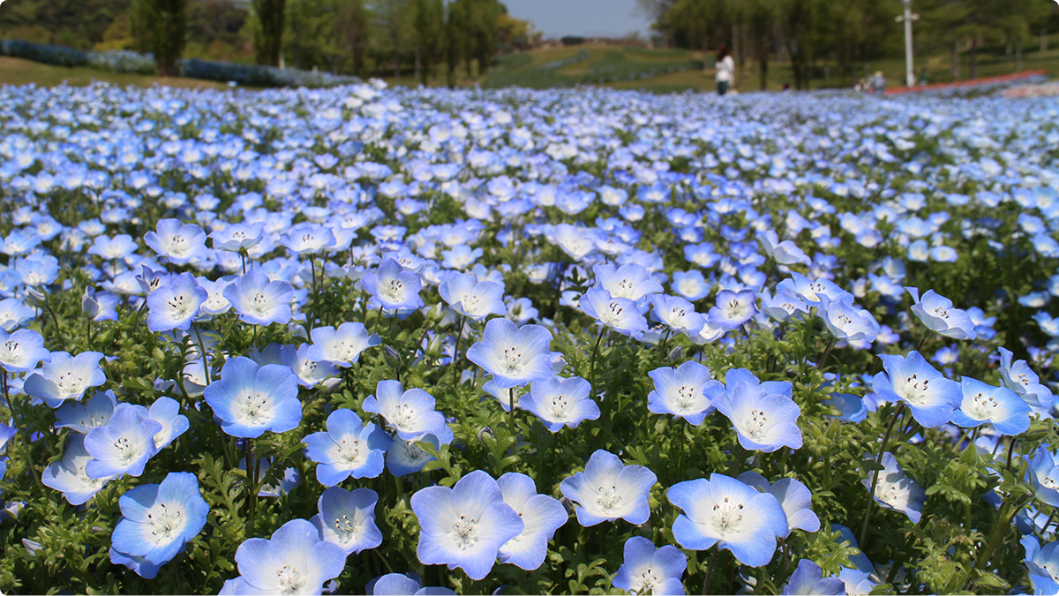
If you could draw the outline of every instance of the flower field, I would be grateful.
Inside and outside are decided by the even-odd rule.
[[[601,90],[410,90],[372,84],[321,90],[223,90],[0,87],[0,391],[0,591],[5,593],[676,594],[1057,593],[1059,586],[1059,434],[1054,423],[1059,343],[1059,104],[1055,99],[869,98],[837,94],[655,95]]]

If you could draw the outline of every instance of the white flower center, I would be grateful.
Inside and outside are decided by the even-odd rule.
[[[560,422],[565,421],[569,418],[569,413],[567,409],[571,404],[569,399],[563,394],[554,395],[551,401],[551,407],[549,411],[549,415],[552,420]]]
[[[756,442],[760,442],[764,438],[771,426],[767,415],[765,411],[756,409],[752,409],[749,417],[744,418],[743,427],[743,433],[748,436]]]
[[[339,453],[346,463],[353,465],[357,465],[364,461],[364,454],[361,449],[361,443],[358,439],[345,437],[338,442]]]
[[[597,492],[596,503],[601,510],[607,512],[620,508],[623,497],[618,493],[616,485],[599,486]]]
[[[476,527],[479,521],[475,518],[468,518],[465,514],[461,514],[458,519],[453,525],[452,537],[456,546],[462,551],[475,547],[479,539]]]
[[[356,515],[351,519],[348,515],[344,514],[339,517],[334,518],[332,524],[334,530],[339,536],[342,543],[354,542],[357,538],[363,524],[358,520]]]
[[[287,564],[276,571],[277,579],[281,594],[296,594],[300,593],[306,581],[300,575],[298,567]]]
[[[502,365],[505,372],[512,376],[520,374],[522,370],[522,355],[518,348],[514,346],[504,349],[504,361]]]
[[[239,414],[241,414],[243,421],[249,425],[254,426],[265,424],[270,417],[266,415],[268,413],[266,407],[268,403],[268,398],[259,393],[253,393],[247,392],[244,397],[241,404],[239,404]]]
[[[147,516],[152,529],[151,533],[156,546],[170,543],[183,531],[187,521],[178,507],[168,507],[164,502],[152,510]]]
[[[733,501],[731,497],[724,497],[723,502],[713,505],[713,526],[723,539],[726,536],[739,533],[739,526],[743,520],[742,510],[746,507],[743,503]]]

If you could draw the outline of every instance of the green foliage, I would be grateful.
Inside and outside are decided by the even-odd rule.
[[[131,15],[132,30],[136,49],[142,52],[154,54],[158,67],[159,74],[163,76],[177,76],[177,62],[182,56],[186,41],[186,14],[187,0],[133,0]]]

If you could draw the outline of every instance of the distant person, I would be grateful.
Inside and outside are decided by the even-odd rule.
[[[782,89],[784,91],[789,91],[791,87],[789,82],[784,82]]]
[[[871,81],[871,87],[872,93],[881,95],[885,93],[886,85],[886,79],[882,72],[883,71],[876,71]]]
[[[735,65],[726,45],[722,44],[718,50],[716,66],[716,81],[718,93],[721,96],[726,95],[731,86],[734,76]]]
[[[929,85],[929,82],[927,70],[925,67],[921,71],[919,77],[919,84],[923,86]]]
[[[855,92],[860,93],[866,93],[871,92],[866,78],[860,78],[858,83],[854,87]]]

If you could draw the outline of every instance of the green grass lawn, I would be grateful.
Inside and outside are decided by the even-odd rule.
[[[155,84],[159,84],[177,87],[202,88],[225,88],[224,83],[183,78],[167,78],[134,74],[117,74],[85,67],[68,68],[48,65],[21,59],[0,56],[0,84],[11,85],[19,85],[34,84],[47,87],[56,86],[65,83],[75,86],[86,86],[97,80],[123,85],[149,86]]]

